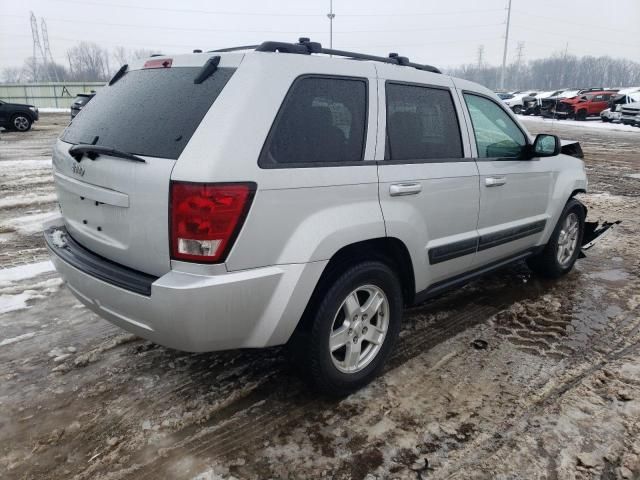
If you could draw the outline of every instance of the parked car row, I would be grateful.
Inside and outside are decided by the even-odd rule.
[[[34,123],[39,120],[39,111],[37,107],[33,105],[10,103],[0,100],[0,126],[8,130],[12,130],[20,132],[24,132],[29,131]],[[95,95],[95,90],[88,93],[79,93],[70,108],[71,116],[71,121]]]
[[[618,122],[630,125],[640,126],[640,87],[635,87],[624,89],[615,89],[599,87],[584,89],[567,89],[551,91],[531,91],[497,92],[498,95],[514,113],[528,115],[540,115],[547,118],[585,120],[591,117],[598,117],[604,122]]]

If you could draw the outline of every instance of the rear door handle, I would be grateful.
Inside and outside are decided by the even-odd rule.
[[[489,177],[485,178],[485,183],[486,187],[490,187],[501,186],[506,184],[506,177]]]
[[[422,189],[422,185],[419,183],[398,183],[390,185],[389,191],[391,196],[395,196],[414,195],[420,193]]]

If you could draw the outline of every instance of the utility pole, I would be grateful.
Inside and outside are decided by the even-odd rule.
[[[479,45],[478,47],[477,56],[478,54],[477,61],[477,67],[480,71],[483,65],[484,53],[484,45]]]
[[[504,90],[505,70],[506,66],[507,52],[509,33],[510,26],[511,8],[512,0],[508,0],[507,17],[506,29],[504,45],[502,67],[501,69],[500,88]]]
[[[43,51],[45,63],[49,62],[54,71],[55,78],[58,83],[60,81],[54,59],[53,58],[50,47],[47,28],[45,19],[41,17],[41,29],[40,29],[42,37]]]
[[[40,41],[38,31],[37,21],[35,16],[33,12],[30,12],[30,19],[32,35],[33,47],[32,59],[33,65],[33,81],[36,82],[38,81],[38,72],[37,53],[40,47]]]
[[[335,15],[333,12],[333,0],[330,0],[330,10],[327,16],[329,18],[330,24],[330,49],[334,48],[333,47],[333,21],[335,17]]]
[[[515,87],[518,88],[523,88],[521,83],[522,77],[522,66],[523,52],[525,43],[521,41],[517,43],[516,51],[517,49],[516,60],[516,64],[517,70],[516,75],[517,81]]]

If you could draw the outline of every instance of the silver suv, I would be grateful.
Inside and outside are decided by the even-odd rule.
[[[551,134],[532,138],[495,93],[479,85],[444,75],[436,69],[393,54],[386,58],[326,49],[303,38],[299,43],[266,42],[256,48],[155,57],[122,68],[69,125],[53,149],[53,170],[62,217],[44,233],[55,266],[79,300],[104,318],[142,337],[172,348],[196,352],[290,344],[316,387],[332,394],[345,394],[371,381],[389,356],[400,329],[403,309],[511,262],[526,259],[535,271],[554,278],[569,272],[580,253],[587,209],[573,197],[588,186],[582,160],[562,154],[560,140]]]

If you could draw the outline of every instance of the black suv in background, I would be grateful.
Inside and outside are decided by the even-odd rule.
[[[94,90],[89,93],[82,93],[78,94],[75,100],[71,106],[71,119],[73,119],[95,95],[96,93]]]
[[[23,132],[28,131],[31,127],[33,123],[39,119],[39,114],[38,110],[35,106],[29,105],[8,103],[0,100],[0,127],[7,129],[15,130]]]

